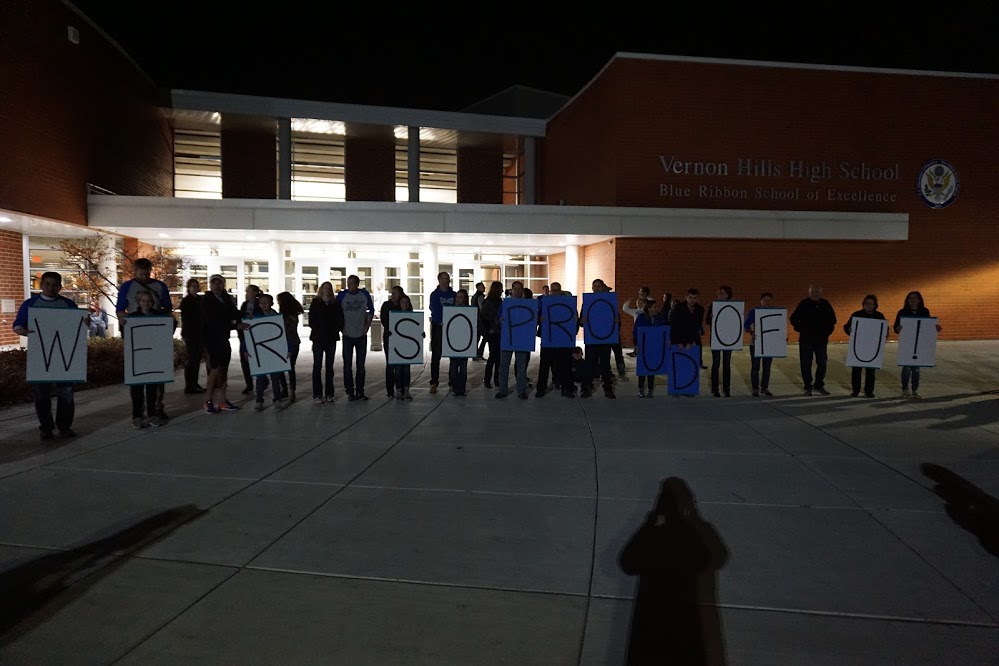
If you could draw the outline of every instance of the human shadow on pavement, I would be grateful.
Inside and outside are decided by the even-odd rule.
[[[921,420],[939,420],[925,427],[935,430],[954,430],[978,427],[999,423],[999,398],[954,403],[929,409],[921,406],[935,402],[949,401],[954,397],[967,398],[988,395],[988,391],[946,398],[912,401],[912,406],[917,409],[886,413],[826,424],[824,428],[837,428],[899,423],[910,421],[917,418]]]
[[[630,576],[638,576],[637,592],[633,607],[626,664],[726,664],[724,642],[717,596],[717,572],[726,564],[729,555],[727,547],[714,527],[700,516],[693,493],[684,480],[671,476],[662,482],[660,492],[653,509],[619,554],[618,563],[623,572]]]
[[[999,558],[999,500],[989,495],[983,490],[947,468],[931,463],[922,463],[920,468],[924,475],[935,482],[934,492],[946,501],[945,509],[947,513],[959,526],[975,535],[985,550],[994,556]]]
[[[129,556],[154,543],[182,525],[207,512],[192,505],[184,505],[160,512],[103,538],[89,542],[67,551],[62,551],[36,558],[14,566],[0,573],[0,645],[5,645],[37,626],[83,594],[129,560]]]

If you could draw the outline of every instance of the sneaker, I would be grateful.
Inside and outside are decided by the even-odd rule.
[[[803,394],[806,396],[813,396],[813,391],[810,389],[806,388],[805,390],[804,388]]]
[[[535,398],[543,398],[546,393],[547,392],[543,390],[539,390],[535,392]]]
[[[321,397],[314,397],[313,402],[314,400],[314,404],[320,405],[324,403],[326,401]]]
[[[71,428],[59,431],[59,437],[65,439],[75,437],[76,435],[75,431]]]
[[[233,404],[227,400],[219,402],[218,409],[224,411],[239,411],[240,409],[239,407]]]
[[[408,388],[405,392],[404,397],[405,400],[410,401],[413,399],[411,394]]]
[[[901,394],[903,398],[907,398],[912,397],[912,395],[908,389],[904,388],[901,393]]]
[[[132,427],[136,429],[141,429],[147,427],[148,424],[140,417],[132,418]]]
[[[605,391],[605,398],[610,399],[616,399],[616,394],[612,391]]]
[[[912,394],[912,398],[919,399],[923,398],[922,397],[921,395],[918,391],[914,390],[913,390],[911,396]]]
[[[164,421],[157,416],[154,415],[149,418],[149,424],[155,427],[163,426]]]
[[[637,353],[636,351],[632,351],[625,354],[629,357],[633,357],[631,358],[637,357]]]
[[[520,399],[524,400],[528,399],[528,395],[525,393],[518,393],[517,396]]]
[[[42,440],[50,440],[54,439],[54,435],[52,431],[44,430],[39,431],[39,438]]]
[[[849,395],[852,397],[859,397],[860,392],[858,391],[854,391]]]
[[[823,388],[816,388],[815,391],[816,392],[821,395],[826,396],[831,395],[831,393],[827,390]]]
[[[872,392],[870,393],[865,393],[865,397],[868,398],[874,398],[876,397],[874,393]]]
[[[766,388],[760,390],[761,395],[768,396],[772,397],[774,395]]]
[[[275,400],[273,404],[276,410],[283,411],[287,406],[284,400]]]
[[[394,391],[388,391],[387,394],[387,398],[390,399],[394,399],[395,395]]]
[[[720,392],[716,390],[714,390],[710,393],[712,393],[713,397],[720,398],[721,396]]]
[[[725,396],[723,397],[730,398],[731,396],[731,395],[730,391],[724,391],[723,395]]]
[[[432,394],[436,394],[438,389],[438,383],[434,382],[431,382],[429,392]]]
[[[255,401],[254,411],[258,412],[262,412],[264,409],[264,405],[263,401]]]
[[[362,392],[357,394],[356,395],[356,399],[361,401],[365,401],[370,400],[368,396]]]
[[[652,399],[654,396],[654,391],[653,389],[649,389],[647,394],[647,398]]]
[[[644,389],[639,389],[638,396],[640,398],[646,398]]]
[[[753,397],[757,397],[760,395],[760,391],[755,389],[752,391],[752,395]]]
[[[337,398],[333,395],[328,395],[323,398],[323,402],[330,403],[335,403]]]
[[[500,391],[498,391],[495,395],[496,400],[497,399],[501,399],[506,398],[509,394],[508,392]]]
[[[405,399],[405,393],[402,391],[398,392],[400,393],[395,394],[395,399],[401,401]]]
[[[349,393],[348,396],[348,401],[355,401],[359,400],[358,396],[357,395],[353,393]]]
[[[242,392],[243,395],[247,395],[253,393],[254,391],[253,387],[251,386],[247,386]]]
[[[206,413],[215,414],[219,413],[220,411],[213,403],[212,401],[206,401],[204,404],[204,408]]]

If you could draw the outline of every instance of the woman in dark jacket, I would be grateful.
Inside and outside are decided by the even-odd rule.
[[[283,318],[288,342],[290,370],[288,376],[289,400],[293,403],[296,399],[296,364],[301,342],[298,330],[299,324],[299,316],[304,314],[304,309],[300,302],[289,292],[282,292],[277,295],[278,306]]]
[[[492,382],[499,383],[500,347],[500,326],[498,322],[498,313],[502,302],[503,286],[501,282],[494,281],[491,284],[486,297],[483,301],[480,310],[484,331],[488,341],[489,353],[484,375],[484,386],[492,389]]]
[[[186,282],[186,289],[187,293],[180,302],[182,330],[181,335],[187,349],[188,357],[185,367],[185,394],[203,393],[206,389],[198,384],[200,364],[203,358],[202,332],[200,283],[198,279],[192,278]]]
[[[335,299],[332,284],[325,281],[320,287],[316,297],[311,303],[308,315],[308,322],[311,329],[310,337],[314,358],[312,377],[314,403],[319,404],[335,401],[333,380],[334,376],[333,366],[337,343],[344,324],[344,316],[341,304]],[[322,378],[325,354],[325,392],[324,394]]]
[[[848,336],[852,331],[852,321],[854,317],[885,320],[884,315],[879,311],[877,298],[873,293],[864,297],[862,309],[851,314],[843,328]],[[876,369],[870,368],[852,367],[852,397],[859,397],[861,382],[861,371],[865,369],[864,388],[865,397],[874,398],[875,375]]]
[[[898,312],[894,322],[893,329],[896,334],[900,333],[903,327],[903,319],[917,317],[932,317],[929,311],[925,306],[923,298],[919,291],[910,291],[906,297],[905,305]],[[902,397],[922,398],[918,390],[920,382],[920,366],[903,366],[901,371]],[[937,332],[943,330],[938,323],[936,327]],[[909,391],[909,383],[911,377],[912,391]]]

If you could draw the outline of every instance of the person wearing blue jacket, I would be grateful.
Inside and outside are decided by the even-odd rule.
[[[440,272],[437,277],[439,286],[429,295],[429,306],[431,318],[431,368],[430,393],[436,393],[438,389],[443,335],[442,327],[443,319],[443,307],[455,305],[456,292],[451,288],[451,278],[448,272]]]
[[[125,282],[119,288],[116,310],[119,320],[124,320],[130,312],[138,311],[137,297],[139,293],[148,293],[153,297],[155,309],[169,312],[173,312],[173,304],[166,284],[159,280],[151,278],[152,264],[148,258],[138,258],[133,265],[134,271],[134,278]]]
[[[35,409],[40,425],[40,440],[50,440],[54,438],[53,430],[58,429],[61,437],[66,438],[75,436],[72,426],[75,411],[74,394],[74,387],[72,383],[55,383],[57,403],[55,420],[53,420],[51,402],[53,383],[32,383],[35,402]],[[29,308],[63,308],[78,309],[77,304],[70,299],[59,295],[62,285],[62,276],[56,272],[44,272],[41,278],[41,293],[33,295],[21,304],[13,323],[13,332],[25,337],[34,331],[29,328]],[[85,324],[89,324],[89,314],[82,317]]]

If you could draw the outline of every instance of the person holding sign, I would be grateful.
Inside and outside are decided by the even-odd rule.
[[[851,375],[852,385],[851,397],[858,397],[860,393],[862,370],[865,371],[864,384],[864,393],[866,398],[874,398],[875,375],[876,369],[872,367],[859,367],[852,367]],[[869,294],[863,299],[862,309],[851,314],[843,328],[847,335],[852,335],[852,324],[854,318],[865,318],[885,321],[884,315],[879,311],[877,297],[873,294]]]
[[[893,327],[896,334],[900,334],[904,324],[903,320],[907,318],[926,318],[931,317],[929,310],[925,306],[923,298],[919,291],[910,291],[906,297],[904,307],[897,312]],[[920,399],[922,397],[918,390],[920,382],[920,366],[903,365],[901,373],[902,396]],[[935,329],[939,333],[943,328],[937,323]],[[911,378],[912,389],[911,394],[908,387]]]
[[[287,400],[288,392],[287,380],[284,371],[269,374],[270,383],[272,390],[272,401],[276,410],[284,410],[288,404]],[[257,297],[257,304],[261,312],[259,317],[276,317],[280,315],[273,310],[273,298],[270,294],[262,293]],[[257,375],[255,383],[256,398],[255,411],[263,411],[264,407],[263,396],[268,383],[268,375]],[[287,337],[284,343],[287,349]],[[277,344],[282,344],[279,338]]]
[[[658,326],[665,326],[665,320],[661,312],[660,304],[651,299],[638,299],[643,306],[644,310],[636,315],[634,330],[635,349],[638,354],[649,353],[648,348],[643,352],[639,342],[641,329],[645,327]],[[654,398],[655,375],[638,375],[639,398]],[[648,391],[646,395],[646,381],[648,385]],[[663,346],[664,351],[666,346],[664,341]]]
[[[53,383],[45,382],[32,382],[36,412],[40,425],[40,440],[50,440],[54,438],[54,430],[58,429],[61,437],[66,438],[75,436],[72,426],[75,411],[74,392],[73,384],[68,382],[55,383],[57,403],[55,419],[53,421],[51,400]],[[70,299],[59,295],[62,285],[62,276],[56,272],[44,272],[40,281],[41,293],[33,295],[22,303],[13,322],[13,331],[20,336],[28,336],[37,332],[29,327],[29,308],[57,308],[78,309],[77,304]],[[89,314],[81,317],[84,326],[89,326]],[[38,344],[46,344],[45,340],[38,340]]]
[[[439,286],[430,294],[429,303],[429,308],[431,316],[431,364],[430,393],[437,393],[439,382],[440,363],[442,356],[442,327],[443,307],[447,305],[454,305],[456,294],[451,287],[451,278],[448,272],[441,271],[437,277]]]
[[[511,298],[502,301],[497,317],[501,333],[505,327],[509,335],[504,337],[499,372],[498,391],[495,395],[496,398],[506,398],[509,394],[509,375],[511,360],[515,358],[516,393],[519,399],[527,399],[527,367],[530,351],[515,348],[527,345],[518,345],[514,334],[525,325],[530,327],[530,344],[533,348],[537,317],[536,310],[537,302],[526,298],[523,283],[515,280],[512,285]],[[515,303],[517,300],[530,302],[530,308]],[[528,310],[522,314],[530,316],[518,318],[518,310]]]
[[[722,387],[725,397],[731,397],[730,391],[731,385],[731,350],[720,350],[712,349],[712,363],[710,371],[711,390],[713,397],[721,397],[719,390],[719,362],[722,366]],[[732,300],[732,287],[725,285],[721,285],[716,292],[716,302]],[[705,316],[705,323],[708,327],[712,327],[712,332],[714,333],[713,321],[715,301],[708,306]],[[741,334],[736,339],[741,339]]]
[[[228,366],[231,360],[230,334],[233,329],[244,330],[250,327],[242,322],[242,314],[225,288],[225,278],[219,274],[214,274],[209,281],[210,292],[204,295],[201,301],[202,340],[209,369],[205,394],[205,412],[213,414],[223,411],[237,411],[239,408],[228,400],[226,395]]]
[[[397,366],[389,363],[389,351],[388,340],[390,331],[389,324],[390,312],[400,309],[400,300],[405,294],[401,286],[398,285],[391,287],[388,300],[381,304],[379,312],[379,319],[382,329],[382,346],[385,357],[385,384],[387,397],[391,399],[395,397],[396,374]]]
[[[744,330],[750,334],[751,378],[752,395],[757,398],[759,395],[774,396],[768,389],[770,380],[773,357],[756,357],[755,347],[756,339],[756,308],[752,308],[747,315],[744,324]],[[760,308],[765,309],[772,307],[773,295],[769,292],[762,292],[760,299]],[[761,363],[762,365],[762,383],[760,376]]]
[[[808,292],[808,297],[799,302],[789,319],[792,326],[799,334],[800,368],[804,386],[804,395],[811,396],[814,392],[823,395],[831,394],[824,387],[824,381],[827,365],[827,351],[828,339],[834,330],[837,321],[835,312],[828,300],[822,298],[822,288],[817,285],[810,285]],[[813,384],[812,360],[814,356],[816,366]]]
[[[395,376],[396,380],[395,391],[395,398],[398,400],[413,400],[410,392],[411,382],[411,366],[408,364],[400,364],[395,366]],[[404,294],[400,297],[398,311],[407,312],[414,312],[410,297]]]
[[[693,348],[697,348],[698,359],[700,358],[701,338],[705,314],[704,308],[698,303],[699,291],[695,288],[689,288],[684,301],[679,301],[672,307],[668,319],[670,331],[671,344],[680,348],[686,353]],[[677,384],[678,377],[677,367],[686,367],[687,363],[683,356],[671,353],[672,362],[671,367],[671,384]],[[699,369],[695,367],[690,380],[692,386],[697,384],[699,380]],[[684,361],[684,365],[677,366],[677,360]],[[693,397],[693,392],[685,394]],[[686,386],[686,377],[682,386]],[[674,391],[672,395],[680,395]],[[701,363],[696,359],[697,366]],[[696,361],[691,357],[691,361]]]
[[[452,394],[457,397],[461,397],[466,395],[468,357],[449,357],[449,382]],[[469,298],[467,290],[461,289],[456,292],[455,306],[469,306]],[[477,344],[477,335],[475,339],[471,340],[470,344],[474,345]],[[476,320],[478,315],[476,310]]]
[[[312,382],[314,404],[335,403],[334,370],[334,361],[337,343],[344,325],[344,316],[342,307],[335,297],[332,283],[327,281],[320,285],[317,295],[311,302],[308,317],[308,323],[311,329],[310,338],[312,342],[313,360]],[[325,391],[324,393],[323,372],[325,366]]]
[[[491,389],[494,383],[499,386],[499,370],[501,358],[500,341],[501,329],[498,320],[499,311],[502,306],[503,283],[494,280],[491,285],[480,309],[480,313],[484,332],[487,338],[489,349],[489,354],[486,365],[483,383],[486,389]]]
[[[182,332],[180,333],[188,354],[188,359],[185,365],[185,383],[184,394],[191,394],[201,393],[205,390],[198,382],[200,367],[203,356],[203,348],[201,336],[201,301],[202,297],[199,293],[201,286],[197,278],[192,278],[187,281],[185,288],[187,292],[180,302]]]
[[[538,386],[535,394],[535,398],[541,398],[548,392],[549,372],[553,377],[555,390],[561,390],[564,396],[566,392],[565,386],[570,382],[571,355],[578,333],[578,314],[576,310],[575,300],[570,293],[563,291],[559,282],[552,282],[549,288],[549,293],[539,298],[538,331],[537,335],[541,338],[541,347]]]
[[[367,336],[374,314],[374,304],[368,291],[359,287],[360,282],[358,275],[352,275],[347,278],[347,288],[336,296],[343,310],[344,319],[342,356],[343,360],[344,386],[349,401],[368,400],[364,392],[366,350],[367,346]],[[352,366],[353,358],[356,353],[356,377]]]
[[[138,429],[145,428],[149,426],[162,426],[167,420],[161,418],[157,410],[160,391],[163,386],[162,382],[151,382],[143,384],[133,384],[129,387],[132,406],[132,427]],[[156,309],[154,297],[148,292],[141,292],[136,295],[137,309],[128,313],[128,318],[125,322],[125,327],[129,328],[139,325],[143,317],[161,317],[170,314]],[[172,368],[172,348],[168,350],[170,357],[170,365]],[[172,328],[176,329],[175,319]],[[144,412],[148,418],[144,420]]]
[[[614,379],[610,365],[610,359],[613,349],[613,343],[598,343],[588,342],[586,346],[586,359],[591,363],[593,375],[599,375],[602,381],[605,397],[611,399],[616,399],[614,388]],[[580,323],[586,327],[584,331],[584,340],[596,333],[588,323],[593,324],[591,310],[600,303],[606,304],[606,301],[592,301],[588,307],[588,300],[584,293],[584,314],[580,319]],[[602,339],[618,338],[620,322],[616,300],[611,308],[610,333]],[[611,289],[607,286],[603,280],[598,278],[592,281],[591,288],[594,294],[610,293]]]

